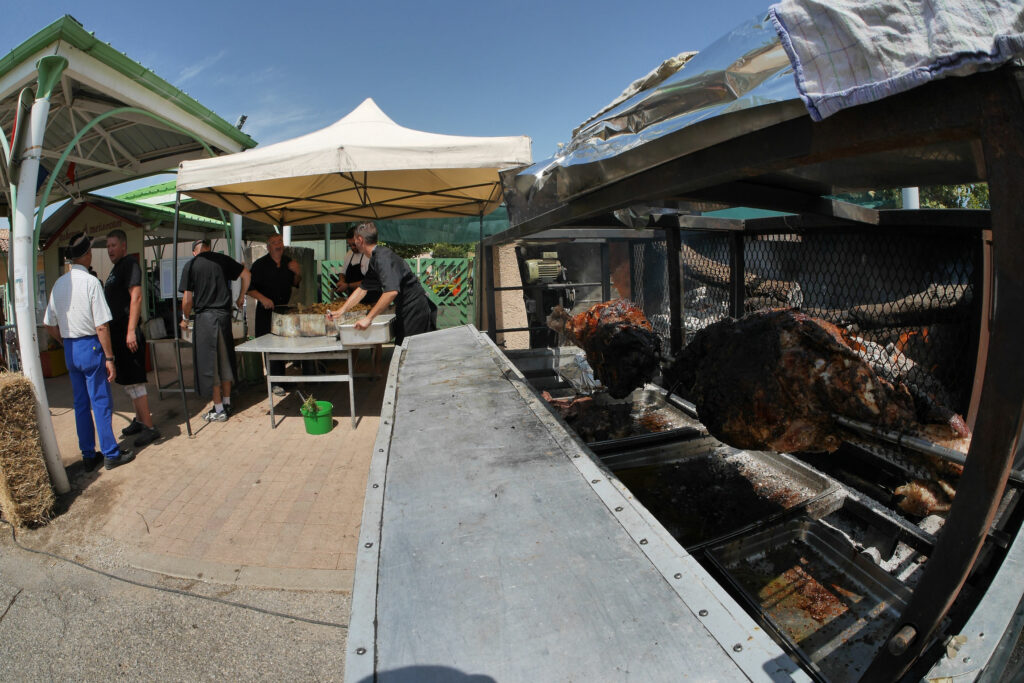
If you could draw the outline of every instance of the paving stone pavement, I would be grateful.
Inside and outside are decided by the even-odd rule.
[[[109,539],[123,548],[130,566],[174,576],[273,588],[350,591],[366,480],[377,429],[390,349],[386,349],[376,379],[358,378],[355,385],[358,424],[352,428],[345,384],[309,384],[317,399],[333,402],[334,428],[326,435],[308,435],[299,411],[301,399],[293,390],[285,399],[275,397],[276,428],[271,429],[265,385],[252,383],[235,388],[232,417],[225,423],[204,423],[200,416],[211,407],[193,394],[187,396],[193,436],[187,436],[180,394],[157,395],[150,373],[150,407],[164,438],[137,451],[136,461],[110,471],[84,472],[81,467],[68,376],[45,380],[58,443],[74,491],[61,499],[62,512],[49,527],[22,532],[24,543],[53,550],[74,548],[76,535],[82,542]],[[120,386],[114,384],[115,434],[129,424],[133,414],[131,402]],[[366,353],[356,369],[366,372],[372,369]]]

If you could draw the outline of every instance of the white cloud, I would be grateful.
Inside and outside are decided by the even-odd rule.
[[[277,107],[260,109],[252,112],[246,112],[248,117],[246,124],[243,131],[259,142],[263,146],[308,133],[323,127],[333,121],[320,121],[320,113],[309,108],[301,106],[292,106],[285,108]]]
[[[187,67],[182,71],[177,80],[176,85],[180,85],[193,78],[215,64],[226,55],[226,50],[221,50],[219,53]]]

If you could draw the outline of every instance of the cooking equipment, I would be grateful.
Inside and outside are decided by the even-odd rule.
[[[327,336],[328,330],[325,315],[321,313],[299,313],[297,307],[287,306],[281,306],[273,308],[271,319],[271,333],[277,336],[290,337],[308,337]]]
[[[707,556],[738,590],[772,630],[790,646],[810,670],[834,683],[857,681],[884,642],[910,597],[911,591],[856,549],[848,539],[819,520],[805,517],[788,521],[756,533],[715,545],[708,549]]]
[[[745,451],[726,446],[709,436],[644,448],[599,455],[602,461],[682,546],[692,550],[724,537],[752,529],[834,491],[833,482],[790,456],[781,453]]]

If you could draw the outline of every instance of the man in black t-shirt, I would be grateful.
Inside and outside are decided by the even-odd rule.
[[[123,230],[117,229],[108,233],[106,245],[108,255],[114,265],[104,285],[104,294],[113,317],[109,324],[116,371],[116,382],[122,385],[133,402],[135,416],[130,425],[122,430],[123,436],[138,435],[134,442],[134,447],[141,448],[160,438],[161,434],[154,426],[148,403],[146,384],[147,378],[145,363],[145,340],[140,325],[142,301],[142,273],[138,261],[127,253],[127,236]]]
[[[292,289],[299,286],[302,276],[298,262],[285,255],[283,237],[279,234],[272,234],[267,241],[268,254],[254,261],[251,270],[252,276],[248,295],[258,302],[255,314],[255,336],[259,337],[271,333],[272,311],[276,306],[286,305],[290,299]],[[284,374],[286,364],[282,361],[271,361],[269,370],[272,375]],[[276,384],[272,389],[276,395],[283,395],[285,390]]]
[[[232,305],[236,302],[241,309],[250,283],[250,271],[231,257],[211,251],[210,240],[197,240],[192,243],[193,258],[183,269],[179,290],[183,293],[181,326],[186,329],[189,314],[194,310],[196,314],[193,336],[194,364],[197,392],[204,397],[211,397],[215,406],[202,418],[207,421],[226,421],[229,415],[231,384],[237,376],[237,370],[231,326]],[[241,277],[241,289],[237,302],[232,301],[230,282]]]
[[[374,222],[360,224],[356,229],[353,240],[354,247],[371,260],[365,277],[337,313],[327,314],[329,318],[337,317],[346,312],[360,302],[369,289],[382,291],[380,298],[366,315],[355,323],[356,329],[367,329],[375,318],[394,301],[396,315],[394,328],[396,344],[401,344],[404,338],[436,329],[437,306],[429,299],[418,278],[403,259],[387,248],[377,244],[377,230]]]

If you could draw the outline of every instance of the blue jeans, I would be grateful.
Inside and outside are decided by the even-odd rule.
[[[97,336],[64,339],[64,354],[72,385],[74,406],[79,446],[84,457],[94,457],[96,453],[96,432],[98,431],[101,452],[107,457],[118,457],[119,447],[112,429],[112,395],[105,365],[105,355]],[[95,415],[96,431],[93,426],[93,415]]]

